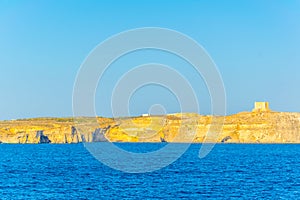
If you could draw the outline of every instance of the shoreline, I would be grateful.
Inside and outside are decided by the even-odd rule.
[[[119,118],[105,118],[101,117],[93,118],[85,118],[83,117],[74,119],[72,118],[40,118],[4,121],[0,121],[0,143],[7,144],[32,144],[43,143],[62,144],[99,142],[142,143],[194,143],[198,144],[214,142],[222,144],[226,143],[235,144],[300,144],[300,113],[294,112],[280,112],[255,110],[251,112],[241,112],[233,115],[225,116],[205,116],[192,113],[180,113],[158,116],[146,116]]]
[[[285,144],[294,145],[300,145],[300,141],[299,143],[228,143],[219,143],[221,142],[215,143],[204,143],[194,142],[190,143],[180,142],[94,142],[96,144],[106,143],[119,144],[177,144],[175,145],[186,144],[193,145],[195,144],[200,145],[204,144],[223,145],[287,145]],[[0,143],[0,145],[83,145],[86,143],[79,142],[81,143]],[[86,144],[92,144],[93,142],[89,142]]]

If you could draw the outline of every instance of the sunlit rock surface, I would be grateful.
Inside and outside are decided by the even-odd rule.
[[[103,118],[99,117],[95,118],[43,118],[3,121],[0,122],[0,143],[69,143],[92,142],[103,142],[107,141],[116,142],[200,142],[237,143],[300,143],[300,113],[292,113],[265,111],[255,111],[251,112],[244,112],[224,117],[218,116],[203,116],[191,113],[174,114],[163,116],[146,116],[126,118]]]

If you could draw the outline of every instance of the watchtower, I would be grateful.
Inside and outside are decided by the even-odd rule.
[[[255,108],[251,111],[254,112],[263,112],[270,111],[269,106],[269,102],[255,102],[254,107]]]

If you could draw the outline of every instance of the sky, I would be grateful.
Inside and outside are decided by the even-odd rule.
[[[226,91],[227,114],[251,110],[255,101],[269,101],[271,109],[278,111],[300,112],[300,95],[299,91],[300,81],[300,1],[295,0],[283,1],[253,0],[237,1],[193,0],[181,1],[171,0],[161,1],[157,0],[149,1],[142,0],[136,1],[74,1],[62,0],[29,1],[0,0],[0,120],[39,117],[64,117],[73,115],[72,106],[72,98],[74,83],[81,65],[90,52],[100,43],[111,36],[130,29],[146,27],[160,27],[174,30],[189,36],[203,46],[215,63],[222,77]],[[200,114],[209,114],[211,109],[210,97],[202,78],[194,73],[190,66],[175,56],[152,50],[148,50],[132,54],[118,60],[108,71],[103,79],[103,84],[97,88],[95,96],[95,104],[97,115],[111,117],[110,97],[111,91],[122,74],[140,64],[152,62],[167,64],[177,70],[190,81],[200,102]],[[129,115],[137,115],[149,112],[150,108],[169,113],[179,112],[178,100],[167,88],[163,88],[156,85],[148,85],[134,92],[129,102]]]

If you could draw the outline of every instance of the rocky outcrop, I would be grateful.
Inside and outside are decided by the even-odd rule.
[[[92,142],[104,142],[108,141],[105,136],[105,134],[107,130],[107,129],[111,128],[109,127],[106,129],[97,128],[92,134]]]
[[[37,130],[36,137],[37,139],[38,137],[38,143],[41,144],[46,144],[51,143],[51,140],[49,140],[48,136],[45,136],[43,130],[39,130],[38,132]],[[29,142],[28,141],[28,135],[26,135],[26,138],[25,143]]]
[[[288,113],[256,110],[255,112],[244,112],[224,117],[203,116],[191,113],[177,114],[162,116],[146,116],[127,118],[118,118],[114,119],[108,118],[79,118],[75,119],[69,118],[45,118],[5,121],[0,122],[0,140],[4,143],[69,143],[92,142],[104,142],[106,141],[117,142],[195,142],[199,143],[204,142],[235,143],[300,143],[300,113]],[[222,128],[220,132],[214,130],[215,123],[222,123]]]

